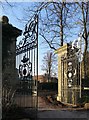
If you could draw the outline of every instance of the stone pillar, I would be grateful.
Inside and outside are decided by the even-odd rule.
[[[61,83],[62,77],[62,73],[61,68],[62,70],[61,65],[61,57],[66,54],[68,53],[68,48],[69,44],[66,44],[64,45],[60,48],[56,50],[56,52],[58,55],[58,94],[57,99],[58,101],[62,101],[61,93],[62,87],[62,81]]]
[[[3,80],[5,77],[5,75],[8,76],[8,77],[10,84],[15,85],[16,79],[16,41],[17,37],[21,35],[22,32],[23,31],[15,27],[10,24],[9,25],[9,20],[7,16],[2,16],[1,20],[2,24],[2,41],[3,39],[2,44],[2,48],[3,52],[2,50],[3,67],[2,70],[3,68]],[[9,50],[7,52],[5,49],[5,48]],[[9,77],[11,78],[13,79],[9,79]]]
[[[2,90],[3,90],[2,95],[2,106],[4,106],[10,102],[11,96],[11,94],[12,96],[14,92],[16,88],[15,89],[17,81],[16,64],[15,66],[16,62],[16,41],[17,37],[21,35],[22,32],[23,31],[15,27],[10,24],[9,25],[9,21],[8,17],[4,16],[2,16],[0,20],[0,24],[2,25],[2,54],[1,54],[0,55],[2,55]],[[2,116],[4,115],[2,112]],[[1,46],[1,42],[0,44]],[[1,49],[0,51],[1,52]]]

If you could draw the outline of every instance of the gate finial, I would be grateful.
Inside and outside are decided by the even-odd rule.
[[[7,16],[2,16],[0,21],[1,21],[6,24],[10,23],[9,22],[9,20]]]

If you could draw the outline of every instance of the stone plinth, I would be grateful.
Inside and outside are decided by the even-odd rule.
[[[84,107],[87,111],[88,108],[89,111],[89,103],[85,103]]]

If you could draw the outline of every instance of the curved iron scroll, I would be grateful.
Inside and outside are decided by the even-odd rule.
[[[28,57],[27,59],[25,54],[23,57],[23,60],[20,61],[23,63],[19,65],[19,78],[23,79],[28,78],[30,78],[32,81],[32,64],[33,63],[29,62],[29,58]]]
[[[24,37],[23,38],[16,47],[16,53],[17,55],[25,52],[29,50],[30,49],[36,48],[37,46],[38,32],[38,15],[37,14],[26,24],[24,33],[23,34]]]

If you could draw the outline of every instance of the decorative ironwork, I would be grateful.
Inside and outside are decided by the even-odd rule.
[[[36,113],[37,107],[37,83],[38,81],[34,79],[34,76],[38,76],[38,15],[35,15],[26,25],[25,30],[23,34],[23,38],[16,47],[16,66],[19,72],[18,77],[18,82],[19,80],[18,84],[17,93],[15,98],[16,104],[20,106],[20,107],[29,108],[34,111],[34,118],[36,117],[37,111]],[[38,80],[38,77],[37,78]]]
[[[78,58],[76,54],[76,50],[72,50],[70,45],[69,48],[68,54],[64,54],[61,58],[62,65],[63,71],[62,69],[62,74],[63,78],[62,76],[63,80],[64,78],[63,79],[64,75],[66,77],[68,82],[67,83],[68,87],[70,88],[75,85],[77,85],[77,77],[78,65],[79,63]]]
[[[80,63],[81,61],[82,63],[84,50],[85,48],[85,44],[84,40],[82,36],[82,32],[81,34],[80,32],[78,36],[80,36],[72,42],[72,48],[70,49],[75,50],[76,50],[76,54]]]
[[[23,34],[23,38],[16,47],[18,47],[16,49],[16,53],[17,55],[22,53],[26,53],[25,52],[30,50],[28,49],[33,49],[37,47],[38,32],[38,15],[37,14],[29,21],[28,22],[25,27],[25,30]]]
[[[72,46],[70,45],[67,52],[69,53],[65,53],[62,57],[61,55],[61,91],[62,89],[61,94],[62,95],[61,98],[64,103],[65,101],[69,103],[76,104],[76,102],[79,96],[79,91],[80,93],[79,89],[80,85],[80,63],[76,54],[77,50],[76,48],[72,49],[71,50]]]
[[[76,56],[74,57],[73,55],[73,58],[68,58],[67,61],[67,72],[68,86],[69,88],[75,86],[73,85],[77,85],[77,79],[78,81],[77,76],[77,72],[78,68],[77,70],[78,65],[77,67],[78,63],[78,60]]]
[[[30,78],[32,81],[32,63],[28,61],[29,59],[30,58],[26,58],[26,54],[23,58],[24,59],[20,61],[23,63],[19,65],[19,76],[22,81],[23,78],[23,81],[26,77],[26,79]]]

